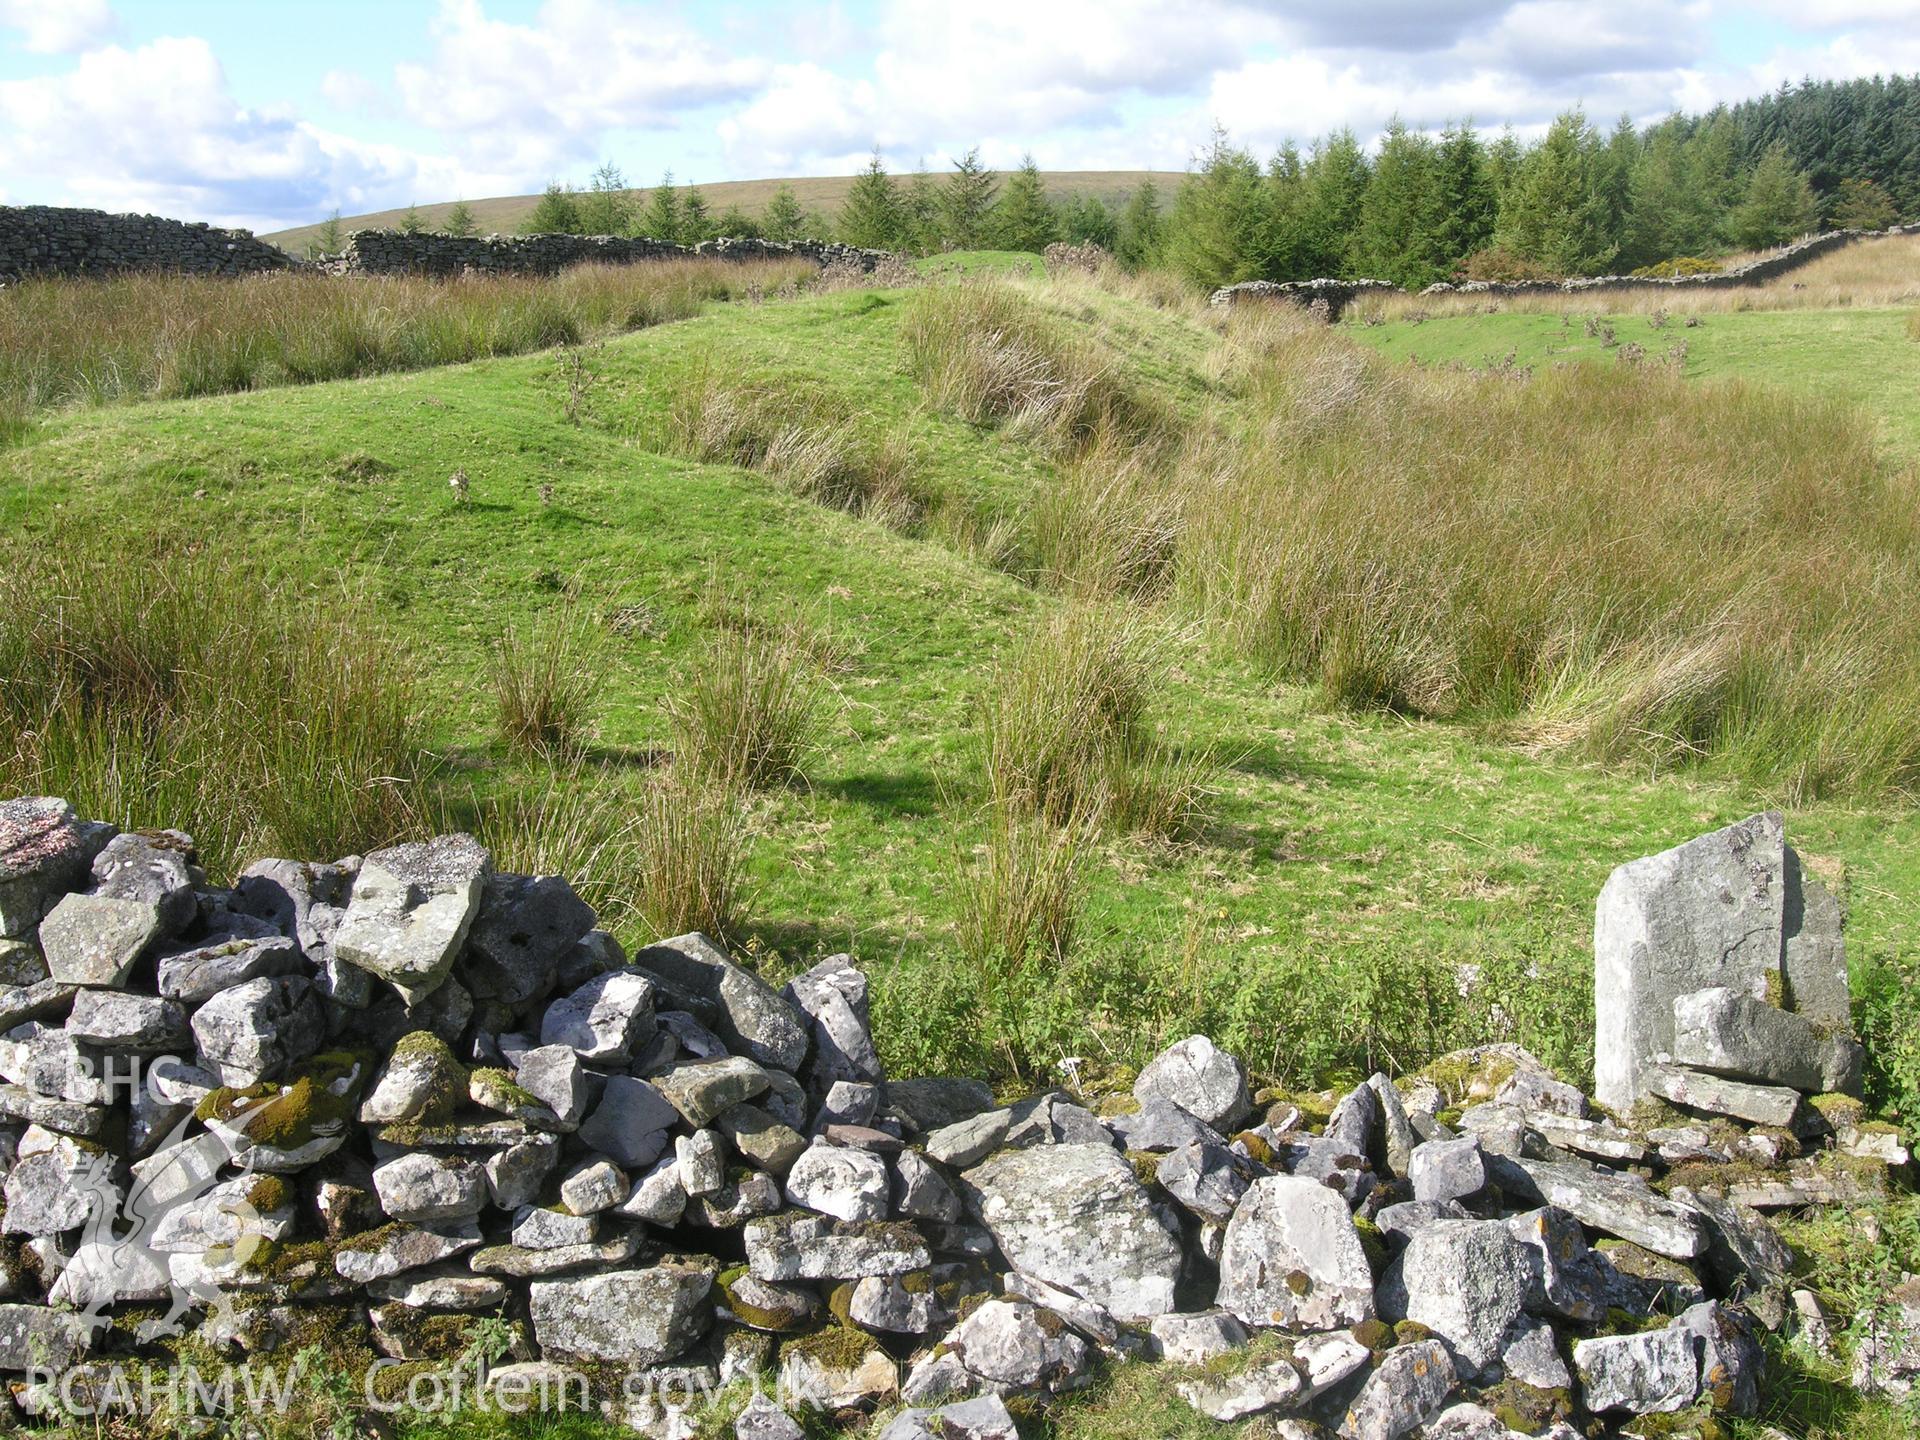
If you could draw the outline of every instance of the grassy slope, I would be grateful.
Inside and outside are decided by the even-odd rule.
[[[964,793],[963,723],[992,656],[1048,601],[938,547],[792,499],[756,475],[660,458],[636,440],[668,371],[701,364],[806,373],[839,390],[850,414],[913,423],[924,465],[948,484],[1013,497],[1047,481],[1047,467],[1019,444],[923,414],[899,356],[897,297],[854,294],[731,309],[594,348],[588,424],[567,424],[556,356],[533,356],[379,380],[58,416],[0,459],[0,523],[18,540],[59,521],[170,529],[239,550],[324,592],[342,579],[361,587],[411,638],[432,697],[437,737],[458,768],[499,787],[521,779],[493,743],[485,648],[504,626],[554,606],[554,577],[577,577],[595,605],[646,607],[647,634],[609,641],[601,746],[613,775],[667,737],[661,705],[702,628],[700,594],[716,576],[751,590],[763,606],[806,608],[844,640],[850,659],[832,681],[833,725],[808,787],[773,798],[760,815],[754,935],[775,970],[848,946],[878,975],[880,1027],[901,1066],[968,1061],[950,1014],[922,1002],[967,984],[944,963],[954,858],[974,837],[942,799],[943,775]],[[1226,760],[1214,827],[1202,845],[1172,852],[1111,843],[1097,872],[1087,933],[1064,987],[1063,1043],[1090,1055],[1135,1052],[1199,1010],[1229,1016],[1264,1043],[1255,1064],[1286,1059],[1295,1040],[1261,1014],[1260,968],[1281,956],[1324,958],[1328,975],[1422,956],[1530,960],[1576,975],[1588,942],[1592,898],[1609,867],[1767,803],[1726,784],[1538,761],[1444,725],[1321,713],[1304,690],[1274,686],[1189,642],[1163,715],[1172,735]],[[1802,847],[1848,866],[1856,954],[1920,941],[1920,829],[1911,814],[1820,808],[1788,818]],[[1091,317],[1126,342],[1132,371],[1190,408],[1207,401],[1203,336],[1177,318],[1098,299]],[[1137,1433],[1144,1412],[1171,1435],[1227,1434],[1174,1402],[1156,1370],[1136,1369],[1072,1402],[1057,1433],[1091,1437]],[[473,477],[474,504],[451,508],[445,478],[457,466]],[[366,453],[395,468],[375,482],[341,478]],[[1693,339],[1734,333],[1716,316]]]
[[[803,209],[835,214],[855,177],[835,176],[722,182],[698,186],[715,216],[736,205],[750,216],[758,216],[781,184],[790,184]],[[1085,194],[1118,204],[1147,178],[1153,179],[1167,198],[1182,177],[1178,172],[1136,171],[1041,172],[1049,193],[1056,199],[1070,199]],[[468,201],[480,233],[515,231],[540,197],[521,195]],[[393,228],[405,214],[405,207],[342,218],[342,230]],[[297,253],[319,230],[318,223],[263,235],[263,239]],[[418,205],[419,213],[430,227],[443,224],[455,201]]]
[[[1645,313],[1602,314],[1621,345],[1637,342],[1653,360],[1684,341],[1686,375],[1701,378],[1735,378],[1820,390],[1864,406],[1878,417],[1885,442],[1903,455],[1920,459],[1920,344],[1909,338],[1905,309],[1731,311],[1701,315],[1698,326],[1687,328],[1679,316],[1657,330]],[[1571,325],[1552,314],[1505,313],[1438,316],[1421,322],[1349,327],[1355,338],[1391,356],[1430,364],[1461,363],[1474,367],[1495,366],[1511,353],[1515,364],[1541,366],[1570,361],[1619,363],[1600,337],[1586,335],[1582,314],[1569,307]]]
[[[440,745],[485,786],[516,782],[493,739],[485,653],[504,627],[555,605],[555,579],[577,577],[595,606],[645,606],[650,634],[609,640],[600,740],[610,756],[641,756],[667,739],[662,703],[702,631],[700,596],[713,577],[751,590],[765,608],[805,607],[843,641],[850,659],[830,680],[833,725],[807,786],[766,802],[755,859],[754,932],[788,966],[848,946],[883,973],[879,1006],[903,1064],[967,1064],[964,1037],[917,1030],[930,995],[966,985],[944,962],[955,861],[977,838],[965,815],[965,722],[993,655],[1046,602],[940,548],[789,498],[755,475],[661,458],[635,440],[664,371],[704,363],[824,377],[853,413],[905,420],[918,403],[900,362],[893,297],[844,295],[713,313],[592,350],[591,424],[567,424],[555,357],[537,356],[357,383],[63,416],[0,460],[0,524],[29,531],[56,518],[193,530],[324,589],[341,576],[363,587],[412,639],[428,680]],[[1062,1047],[1136,1055],[1164,1026],[1228,1021],[1267,1064],[1303,1063],[1297,1040],[1263,1017],[1280,961],[1389,966],[1402,956],[1548,962],[1553,973],[1575,973],[1588,943],[1591,899],[1610,866],[1769,803],[1727,785],[1542,762],[1443,725],[1320,713],[1305,690],[1274,686],[1188,641],[1161,718],[1178,743],[1203,747],[1225,760],[1214,828],[1201,845],[1171,851],[1113,842],[1096,874],[1084,942],[1049,1011]],[[1920,829],[1910,816],[1821,808],[1789,820],[1803,846],[1851,866],[1856,944],[1863,952],[1915,942]],[[1046,466],[1018,444],[924,414],[914,421],[924,464],[949,484],[1012,496],[1045,480]],[[1135,372],[1192,407],[1204,402],[1203,337],[1178,319],[1107,300],[1105,320],[1130,347]],[[368,452],[395,472],[374,482],[339,478],[347,461]],[[472,476],[475,504],[451,508],[445,478],[457,466]]]

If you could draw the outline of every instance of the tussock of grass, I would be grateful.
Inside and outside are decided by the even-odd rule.
[[[743,262],[693,259],[626,266],[579,266],[553,277],[506,276],[445,281],[414,277],[340,278],[302,273],[228,279],[150,274],[85,280],[35,279],[0,293],[0,407],[11,404],[22,414],[47,406],[203,395],[414,369],[535,350],[692,316],[708,301],[755,296],[814,275],[807,262]]]
[[[1080,453],[1063,464],[1057,482],[1043,490],[1034,502],[1031,525],[1033,561],[1042,579],[1052,587],[1077,596],[1154,599],[1167,585],[1183,521],[1179,493],[1159,472],[1166,462],[1157,448],[1136,446],[1112,429],[1102,428]],[[1190,476],[1203,460],[1191,452],[1172,462],[1177,471]]]
[[[747,625],[716,629],[701,649],[679,691],[669,701],[679,762],[698,774],[729,787],[758,788],[800,780],[806,756],[819,738],[818,688],[822,681],[802,628]]]
[[[469,830],[487,847],[500,869],[520,873],[564,876],[594,909],[602,925],[635,944],[694,929],[725,936],[736,926],[747,838],[745,809],[736,793],[678,768],[647,781],[637,790],[577,755],[564,757],[521,776],[511,790],[485,795],[470,791],[435,806],[433,831]]]
[[[897,529],[912,529],[923,520],[931,498],[918,481],[911,436],[896,428],[873,439],[832,397],[787,383],[724,374],[704,365],[679,378],[670,396],[665,416],[653,439],[665,452],[704,463],[723,463],[760,471],[797,495],[823,505],[862,514]]]
[[[745,811],[735,791],[680,773],[648,787],[638,808],[634,833],[634,909],[654,938],[697,930],[720,938],[732,935],[737,928],[748,837]]]
[[[530,752],[566,751],[582,743],[603,675],[595,653],[597,629],[572,598],[540,623],[526,630],[509,626],[494,648],[491,671],[500,730],[510,748]]]
[[[350,593],[315,600],[268,585],[210,550],[112,548],[68,534],[17,545],[0,574],[0,794],[61,794],[84,814],[134,826],[179,826],[193,833],[211,870],[229,874],[245,857],[269,851],[304,857],[360,852],[396,836],[418,806],[423,767],[407,660]]]
[[[1907,788],[1920,779],[1920,718],[1903,699],[1920,679],[1920,635],[1905,597],[1920,580],[1915,474],[1887,472],[1863,420],[1839,404],[1724,385],[1691,385],[1663,369],[1566,367],[1524,384],[1389,367],[1358,352],[1335,332],[1268,322],[1242,376],[1252,414],[1237,462],[1193,503],[1176,567],[1181,598],[1279,673],[1315,680],[1338,703],[1508,720],[1529,743],[1612,758],[1646,753],[1670,762],[1713,755],[1796,798]]]
[[[1026,293],[1006,283],[978,280],[923,288],[911,295],[902,328],[912,371],[935,406],[973,424],[1005,424],[1014,434],[1067,451],[1085,443],[1106,428],[1141,440],[1164,432],[1170,423],[1163,409],[1125,382],[1114,359],[1070,333],[1068,326]]]
[[[1197,816],[1207,767],[1201,759],[1171,756],[1147,724],[1153,699],[1165,683],[1164,645],[1148,622],[1134,611],[1075,604],[1049,617],[1001,662],[979,712],[977,744],[989,808],[997,814],[1032,814],[1054,825],[1098,824],[1112,829],[1172,837],[1185,833]]]

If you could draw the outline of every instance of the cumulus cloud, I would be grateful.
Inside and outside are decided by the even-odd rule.
[[[759,58],[738,56],[648,9],[606,0],[547,0],[529,25],[490,18],[480,0],[444,0],[431,27],[432,59],[398,66],[394,77],[405,114],[417,124],[457,136],[471,163],[485,170],[547,176],[596,157],[603,133],[617,129],[672,127],[689,108],[746,100],[763,87],[774,67]]]
[[[107,39],[117,28],[117,18],[106,0],[0,0],[0,28],[22,31],[24,48],[33,53],[58,54],[77,52]]]
[[[1280,33],[1269,15],[1233,0],[1205,0],[1177,9],[1147,0],[1057,0],[1045,5],[996,0],[961,7],[929,0],[889,0],[880,10],[871,62],[858,78],[846,79],[821,61],[778,67],[764,91],[724,119],[718,130],[734,166],[788,168],[833,156],[861,155],[874,144],[903,163],[979,144],[991,162],[1009,164],[1027,149],[1043,149],[1053,165],[1096,150],[1129,127],[1129,103],[1201,94],[1214,70]]]
[[[329,134],[290,116],[246,109],[234,101],[218,59],[204,38],[161,38],[134,49],[110,46],[88,51],[64,74],[0,82],[0,168],[18,199],[139,210],[267,228],[309,218],[332,206],[385,199],[395,189],[421,180],[419,160],[400,151]]]

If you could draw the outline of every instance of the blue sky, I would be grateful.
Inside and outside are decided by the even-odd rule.
[[[849,172],[878,144],[893,167],[940,166],[974,143],[999,167],[1031,151],[1044,168],[1182,168],[1216,121],[1258,150],[1348,124],[1368,136],[1393,114],[1421,128],[1464,117],[1534,133],[1558,110],[1578,102],[1603,123],[1736,99],[1791,79],[1920,70],[1920,0],[1189,0],[1177,5],[1128,0],[864,0],[825,4],[647,4],[613,0],[344,0],[297,8],[270,0],[0,0],[0,203],[57,203],[133,209],[268,229],[410,202],[529,192],[552,178],[580,182],[603,159],[645,185],[670,168],[683,182]]]

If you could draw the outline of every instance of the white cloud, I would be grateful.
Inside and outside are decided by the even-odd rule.
[[[64,74],[0,83],[0,167],[23,200],[128,209],[266,228],[308,220],[337,204],[348,211],[380,204],[405,186],[450,183],[454,167],[443,162],[423,163],[405,152],[333,135],[295,119],[246,109],[235,102],[209,42],[198,38],[161,38],[132,50],[111,46],[87,52]]]
[[[33,53],[60,54],[77,52],[105,40],[117,29],[117,18],[106,0],[0,0],[0,27],[24,32],[24,48]]]
[[[1281,32],[1269,16],[1231,0],[1206,0],[1178,9],[1146,0],[982,1],[963,7],[932,0],[887,0],[880,11],[875,54],[859,78],[848,80],[818,61],[780,67],[765,90],[721,122],[718,131],[736,170],[787,169],[863,156],[876,143],[899,165],[925,156],[932,164],[978,142],[990,164],[1009,165],[1030,148],[1056,166],[1109,147],[1129,129],[1128,107],[1140,101],[1201,94],[1214,70]]]
[[[531,25],[490,19],[480,0],[444,0],[431,27],[433,50],[430,61],[396,66],[395,81],[404,111],[416,124],[457,136],[470,164],[534,181],[597,158],[602,134],[616,129],[672,127],[688,109],[749,98],[766,84],[773,67],[760,59],[738,57],[654,12],[608,0],[547,0]]]

